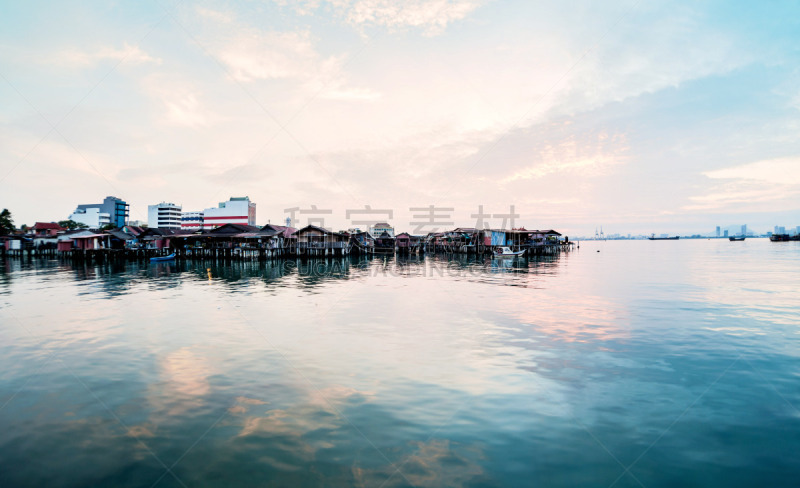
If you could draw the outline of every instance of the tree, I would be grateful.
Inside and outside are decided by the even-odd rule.
[[[70,219],[68,220],[62,220],[57,223],[62,227],[70,230],[79,229],[84,229],[88,228],[88,225],[78,222],[74,221]]]
[[[110,224],[110,223],[102,226],[99,230],[102,231],[108,230],[112,230],[117,228],[114,224]]]
[[[11,213],[8,209],[3,209],[0,213],[0,235],[8,235],[12,233],[15,229],[12,218]]]

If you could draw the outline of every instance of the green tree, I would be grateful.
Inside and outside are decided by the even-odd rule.
[[[58,225],[69,230],[79,229],[83,229],[88,228],[88,225],[78,222],[74,221],[70,219],[68,220],[63,220],[58,222]]]
[[[15,229],[12,218],[11,213],[8,209],[3,209],[0,213],[0,235],[7,235],[12,233]]]
[[[103,225],[99,230],[103,231],[108,230],[116,229],[116,226],[113,224],[105,224],[107,225]]]

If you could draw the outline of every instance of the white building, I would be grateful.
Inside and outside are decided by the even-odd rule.
[[[214,208],[208,208],[203,211],[203,226],[206,228],[213,228],[230,223],[237,224],[256,225],[256,203],[250,202],[249,197],[231,197],[227,202],[220,202],[218,207]]]
[[[161,202],[160,204],[148,206],[148,226],[151,228],[174,229],[180,229],[182,225],[182,207],[173,203]]]
[[[93,204],[79,204],[76,209],[69,217],[69,219],[89,226],[90,228],[97,229],[105,225],[112,224],[117,227],[121,227],[125,225],[129,216],[129,205],[121,199],[113,196],[107,196],[101,203]]]
[[[189,212],[183,212],[181,218],[181,222],[180,227],[184,230],[196,230],[204,228],[204,213],[201,211],[193,211]]]
[[[370,227],[369,231],[372,236],[377,237],[381,236],[385,232],[391,237],[395,237],[394,228],[389,224],[385,222],[379,222]]]
[[[98,229],[103,226],[111,223],[111,217],[110,213],[104,212],[103,213],[99,207],[92,207],[88,208],[77,208],[69,217],[70,220],[87,225],[90,229]]]

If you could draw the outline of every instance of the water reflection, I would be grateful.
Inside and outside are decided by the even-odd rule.
[[[14,261],[10,260],[6,260],[0,263],[0,295],[6,294],[10,294],[11,290],[12,270],[12,264]]]
[[[182,261],[153,263],[143,262],[71,263],[35,259],[25,263],[11,260],[4,262],[0,274],[0,293],[10,291],[11,275],[21,271],[48,272],[57,271],[57,279],[78,281],[81,295],[99,293],[105,297],[116,297],[136,291],[142,286],[153,288],[179,288],[184,281],[210,281],[232,292],[246,291],[242,283],[257,284],[271,290],[290,284],[309,291],[326,284],[384,276],[442,278],[514,286],[536,286],[538,276],[552,274],[558,271],[558,266],[566,261],[567,257],[496,259],[463,255],[448,256],[354,257],[297,260],[291,259],[259,261]]]
[[[606,243],[599,254],[586,243],[581,251],[552,258],[497,260],[462,256],[411,256],[253,262],[194,262],[73,265],[50,261],[8,261],[0,269],[0,406],[0,476],[0,486],[179,486],[178,479],[188,486],[609,486],[622,475],[616,486],[751,486],[791,486],[798,477],[793,453],[800,449],[800,392],[795,387],[800,368],[797,303],[800,298],[799,257],[782,248],[779,258],[770,257],[771,247],[729,258],[744,249],[703,242],[656,246],[646,243]],[[159,461],[175,466],[173,478]],[[628,475],[617,461],[633,467]]]

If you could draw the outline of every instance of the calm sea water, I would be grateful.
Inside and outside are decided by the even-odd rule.
[[[0,272],[0,487],[172,486],[551,486],[555,487],[798,486],[800,475],[800,244],[750,239],[742,243],[724,240],[583,242],[580,249],[553,259],[504,261],[434,258],[341,260],[220,265],[212,263],[71,265],[56,261],[4,262]]]

